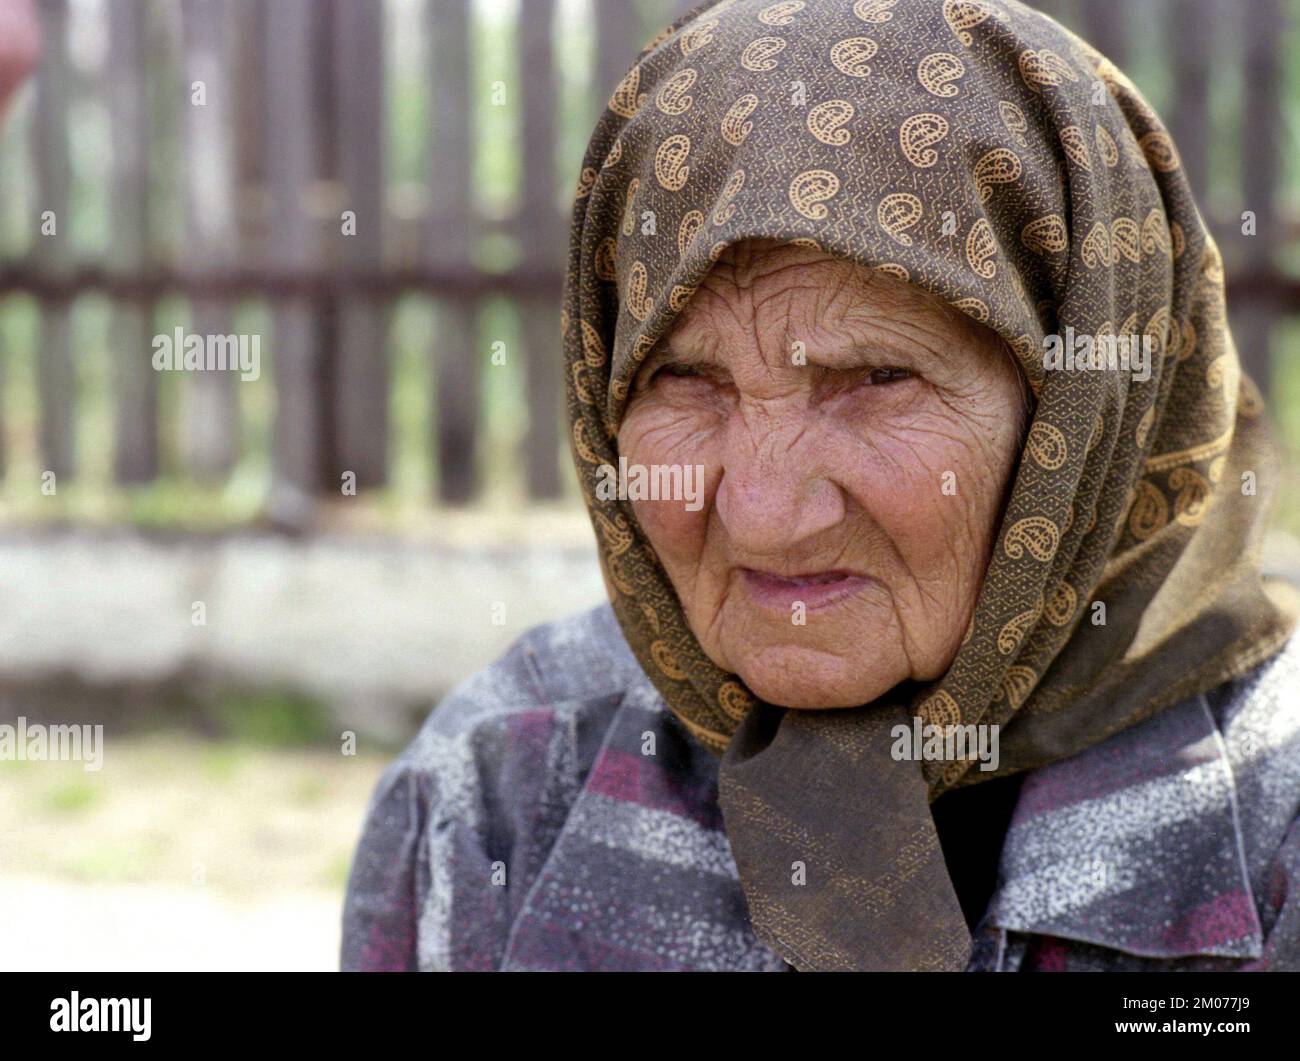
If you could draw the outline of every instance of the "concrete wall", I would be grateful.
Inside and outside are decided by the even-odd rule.
[[[409,727],[411,710],[432,704],[451,686],[486,664],[528,627],[592,606],[605,598],[592,544],[438,545],[338,536],[297,540],[249,533],[222,537],[154,539],[127,532],[66,532],[0,536],[0,691],[64,681],[81,689],[196,683],[297,690],[322,700],[367,729],[397,738]],[[196,601],[204,606],[206,624],[193,622]]]

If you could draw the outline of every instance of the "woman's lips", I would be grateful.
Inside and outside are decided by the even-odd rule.
[[[782,610],[788,617],[796,603],[802,602],[807,611],[828,607],[858,593],[871,582],[871,578],[848,571],[836,570],[796,575],[779,575],[743,567],[738,569],[747,593],[752,601],[760,607]]]

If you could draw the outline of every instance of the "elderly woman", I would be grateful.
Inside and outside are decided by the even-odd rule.
[[[614,95],[592,138],[578,182],[563,317],[571,440],[612,606],[535,631],[449,697],[379,784],[349,884],[343,958],[345,968],[819,970],[1275,969],[1300,967],[1300,721],[1292,597],[1260,579],[1257,546],[1275,473],[1256,388],[1242,375],[1225,319],[1221,260],[1198,215],[1171,139],[1130,81],[1086,43],[1013,0],[726,0],[703,6],[652,41]]]

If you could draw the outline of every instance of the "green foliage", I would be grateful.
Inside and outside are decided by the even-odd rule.
[[[220,700],[212,712],[212,720],[227,738],[252,745],[276,748],[288,748],[325,743],[336,739],[335,728],[331,714],[319,701],[301,694],[274,690],[263,690],[242,694],[228,694]]]
[[[66,814],[84,811],[92,807],[99,801],[101,794],[99,786],[90,780],[83,778],[76,778],[53,787],[44,794],[43,803],[46,809]]]

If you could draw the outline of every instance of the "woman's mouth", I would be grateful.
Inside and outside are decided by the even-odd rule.
[[[747,593],[752,602],[759,607],[782,611],[789,617],[797,604],[802,604],[807,612],[826,608],[858,593],[872,581],[869,577],[842,570],[834,570],[795,575],[780,575],[743,567],[738,569]]]

